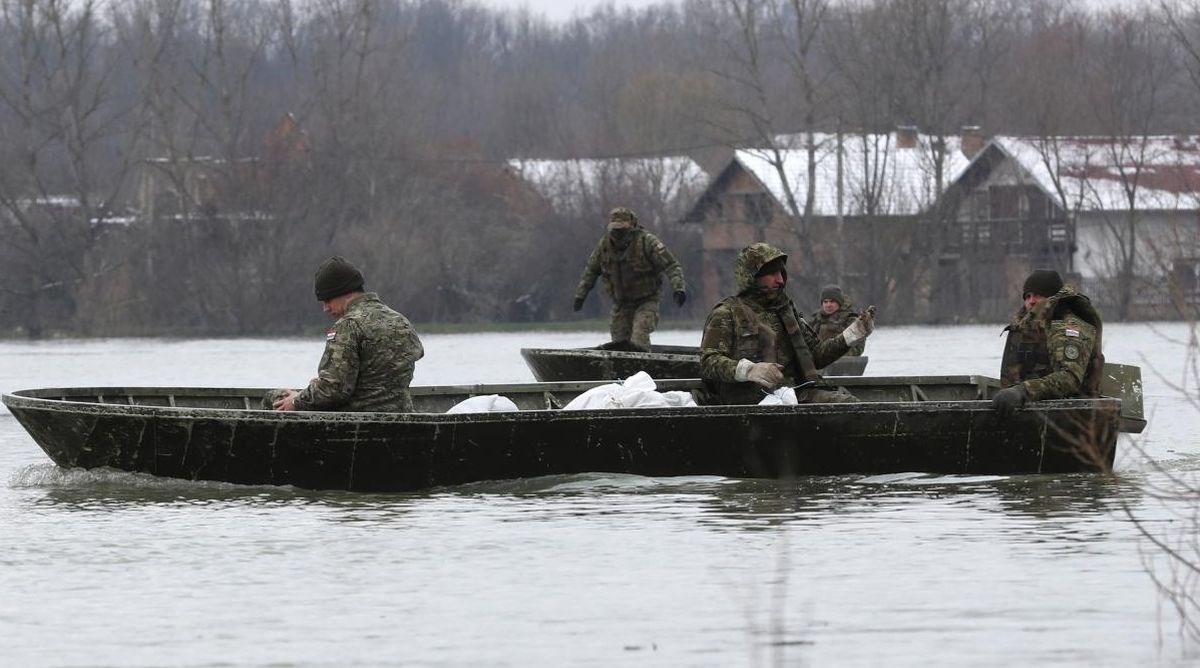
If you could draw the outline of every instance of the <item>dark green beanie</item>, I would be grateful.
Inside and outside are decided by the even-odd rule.
[[[318,268],[315,275],[315,293],[318,301],[325,301],[352,292],[362,290],[364,283],[363,275],[355,266],[340,256],[333,256],[323,262]]]
[[[1045,297],[1053,296],[1065,285],[1057,271],[1046,269],[1037,269],[1030,274],[1023,285],[1022,298],[1029,293]]]
[[[846,302],[844,295],[840,287],[834,283],[823,287],[820,295],[822,300],[829,299],[836,301],[841,306],[845,306]]]

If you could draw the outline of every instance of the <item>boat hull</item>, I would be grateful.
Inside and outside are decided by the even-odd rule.
[[[949,474],[1021,474],[1109,470],[1115,453],[1120,399],[1098,399],[1041,402],[1006,421],[998,418],[987,400],[940,400],[934,387],[912,385],[912,400],[790,406],[742,406],[566,411],[553,409],[588,385],[576,383],[568,390],[561,384],[458,388],[451,394],[413,389],[420,406],[441,407],[464,396],[508,388],[523,411],[475,414],[284,413],[251,409],[261,390],[211,390],[211,395],[169,388],[87,390],[102,399],[92,401],[70,389],[25,391],[3,397],[10,410],[54,462],[62,467],[107,468],[182,479],[372,492],[395,492],[489,480],[590,472],[628,473],[650,476],[713,475],[741,478],[790,478],[813,475],[874,474],[918,471]],[[887,399],[905,391],[902,383],[892,388],[851,387],[857,394]],[[993,384],[956,384],[957,391],[988,394]]]
[[[627,378],[642,370],[655,379],[700,378],[699,348],[684,346],[654,346],[649,352],[639,352],[593,348],[565,349],[524,348],[520,353],[536,379],[542,382],[558,382],[576,380],[610,380]],[[862,376],[869,358],[862,357],[842,357],[820,372],[827,376]]]

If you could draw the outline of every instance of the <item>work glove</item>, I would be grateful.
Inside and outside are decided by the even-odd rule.
[[[842,333],[843,337],[847,345],[851,346],[870,335],[873,331],[874,327],[873,319],[874,313],[874,307],[872,306],[865,311],[849,326]]]
[[[992,401],[993,407],[1001,418],[1006,419],[1010,418],[1016,411],[1016,410],[1024,405],[1028,398],[1027,390],[1023,384],[1020,383],[1001,390],[995,394]]]
[[[735,379],[739,382],[753,382],[768,391],[772,391],[780,387],[784,379],[782,371],[782,365],[770,362],[762,362],[754,363],[747,359],[741,359],[735,371]]]
[[[585,300],[585,298],[581,297],[575,297],[573,304],[573,310],[577,312],[581,310]]]
[[[687,296],[685,290],[676,290],[673,295],[674,301],[677,307],[682,307],[686,301]]]

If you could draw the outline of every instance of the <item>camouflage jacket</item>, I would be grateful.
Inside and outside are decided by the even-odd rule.
[[[610,234],[604,235],[590,256],[575,293],[576,299],[585,299],[599,276],[603,276],[608,293],[614,304],[635,304],[659,297],[662,282],[661,273],[666,272],[674,291],[686,290],[682,268],[672,254],[656,236],[640,228],[634,228],[627,245],[619,247],[614,243]]]
[[[350,302],[345,313],[326,334],[326,346],[319,365],[318,376],[295,398],[295,408],[299,410],[408,412],[412,410],[412,401],[407,389],[412,379],[416,361],[423,357],[424,351],[416,332],[406,317],[382,303],[375,293],[367,293]]]
[[[1006,328],[1008,335],[1001,365],[1001,381],[1004,388],[1022,382],[1031,400],[1096,396],[1103,364],[1101,345],[1102,324],[1098,314],[1087,297],[1067,286],[1029,310],[1022,308]]]
[[[847,306],[843,306],[832,314],[826,314],[820,310],[816,311],[809,320],[817,335],[818,340],[823,341],[831,339],[837,336],[857,319],[860,315]],[[862,339],[849,348],[846,356],[861,356],[865,350],[866,339]]]
[[[706,320],[701,347],[701,376],[705,381],[709,403],[736,404],[757,403],[764,395],[762,390],[752,382],[735,382],[735,373],[738,361],[744,358],[754,362],[768,361],[783,364],[784,384],[793,386],[803,381],[818,379],[817,371],[844,355],[848,348],[842,336],[822,342],[818,340],[815,332],[798,314],[790,300],[785,298],[782,305],[772,307],[764,304],[754,295],[748,294],[728,298],[715,307]]]

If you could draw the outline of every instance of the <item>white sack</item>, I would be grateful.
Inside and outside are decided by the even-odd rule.
[[[759,405],[797,405],[798,403],[794,389],[789,386],[785,386],[774,391],[759,402]]]
[[[446,411],[447,414],[495,412],[513,412],[519,410],[513,401],[497,394],[472,396],[460,402]]]

